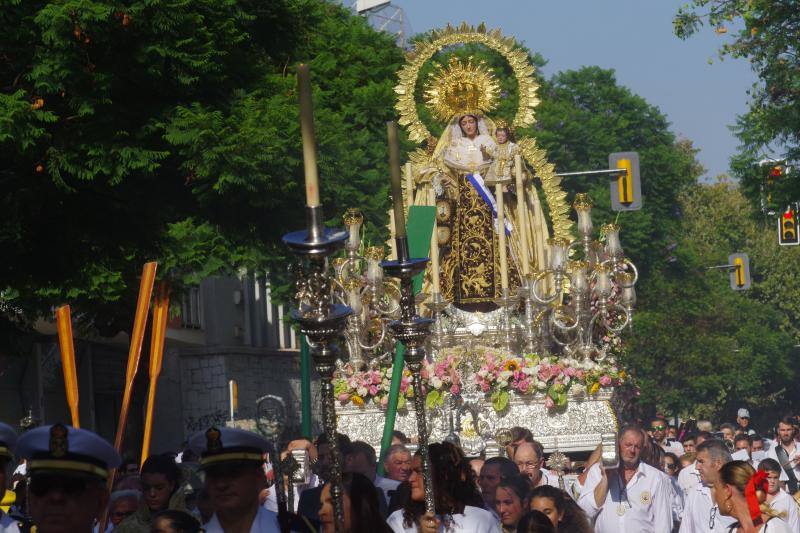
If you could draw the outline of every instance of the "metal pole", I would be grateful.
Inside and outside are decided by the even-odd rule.
[[[308,342],[305,336],[301,334],[300,351],[301,389],[302,427],[302,433],[304,437],[311,440],[313,438],[312,433],[311,387],[311,359],[309,349]]]
[[[573,172],[559,173],[555,174],[556,176],[563,177],[569,176],[588,175],[614,175],[626,173],[628,171],[625,169],[606,169],[604,170],[578,171]]]

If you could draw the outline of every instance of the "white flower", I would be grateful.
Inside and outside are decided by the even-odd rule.
[[[368,391],[368,389],[364,387],[358,387],[357,390],[358,395],[364,397],[367,395]]]
[[[499,373],[499,378],[506,381],[513,376],[513,372],[506,370],[503,371]]]
[[[431,386],[436,389],[441,388],[443,383],[441,379],[435,376],[431,378]]]

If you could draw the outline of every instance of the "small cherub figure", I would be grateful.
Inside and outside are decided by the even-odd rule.
[[[519,153],[519,148],[517,144],[513,142],[513,136],[511,131],[507,124],[502,121],[498,121],[498,125],[495,131],[496,146],[490,148],[486,150],[486,154],[492,158],[492,163],[487,174],[487,178],[499,178],[511,176],[514,164],[515,155]]]

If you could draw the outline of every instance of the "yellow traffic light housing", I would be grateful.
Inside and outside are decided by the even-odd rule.
[[[622,158],[617,161],[617,169],[625,169],[625,173],[620,173],[617,178],[618,200],[621,204],[630,205],[633,201],[633,193],[632,170],[631,160],[626,158]]]
[[[788,208],[779,218],[779,235],[778,241],[780,246],[787,246],[800,245],[800,228],[798,225],[798,219],[797,214],[792,208]]]
[[[732,289],[738,291],[750,289],[751,283],[749,264],[749,258],[747,254],[743,253],[734,253],[729,256],[728,267],[730,271],[730,285]]]
[[[632,211],[641,209],[642,205],[640,177],[639,172],[639,157],[637,152],[621,152],[609,154],[609,169],[613,170],[617,169],[621,170],[610,183],[611,205],[613,211]]]

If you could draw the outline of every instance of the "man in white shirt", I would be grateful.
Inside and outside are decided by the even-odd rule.
[[[766,503],[775,511],[780,515],[794,533],[800,533],[800,515],[797,504],[789,494],[780,488],[780,477],[781,469],[779,464],[775,460],[767,458],[760,462],[758,469],[766,472],[768,484]]]
[[[531,481],[533,488],[544,485],[559,486],[557,477],[549,474],[544,468],[544,453],[542,445],[537,441],[530,442],[523,442],[515,449],[513,459],[519,469],[520,474],[528,476]]]
[[[386,478],[377,475],[377,459],[375,450],[368,443],[361,441],[353,441],[345,452],[344,471],[360,473],[372,481],[376,488],[380,489],[379,498],[383,498],[385,504],[382,510],[388,509],[388,505],[391,499],[392,493],[396,490],[401,482]]]
[[[199,432],[189,438],[189,446],[193,451],[201,456],[200,463],[205,475],[205,488],[209,496],[215,512],[208,523],[203,526],[206,533],[223,533],[227,531],[249,531],[249,533],[279,533],[277,514],[259,505],[259,492],[264,483],[262,465],[264,461],[263,457],[271,448],[268,442],[261,436],[241,429],[225,427],[221,428],[213,427],[204,432]]]
[[[754,469],[758,469],[759,461],[753,458],[752,449],[752,438],[749,434],[741,433],[734,437],[734,450],[735,452],[732,456],[733,459],[740,459],[749,462]],[[736,455],[741,453],[741,459]]]
[[[684,449],[681,443],[676,440],[671,439],[667,439],[667,434],[668,426],[664,418],[656,417],[651,420],[650,427],[648,432],[655,442],[666,452],[672,452],[678,457],[684,454]]]
[[[645,435],[641,428],[634,426],[627,426],[620,432],[619,443],[620,464],[617,468],[607,469],[599,462],[590,469],[585,485],[578,502],[590,518],[595,521],[595,532],[600,533],[670,533],[672,529],[672,490],[669,479],[663,472],[640,461],[640,456],[644,441]]]
[[[786,487],[789,493],[794,494],[798,489],[798,479],[800,479],[800,450],[795,440],[796,430],[794,425],[795,421],[792,417],[787,416],[781,419],[778,424],[777,438],[767,452],[765,457],[775,459],[782,468],[780,480],[786,482]]]
[[[704,441],[697,446],[697,458],[695,466],[702,482],[690,490],[684,510],[679,533],[701,533],[727,531],[729,526],[735,522],[734,518],[722,516],[712,498],[710,489],[717,481],[719,477],[719,471],[723,465],[731,461],[731,455],[724,442],[714,439]]]
[[[686,502],[690,493],[700,482],[700,477],[696,467],[696,461],[680,471],[678,475],[678,484],[684,493],[684,501]],[[696,453],[696,446],[713,437],[708,431],[702,431],[693,437],[692,453]]]

